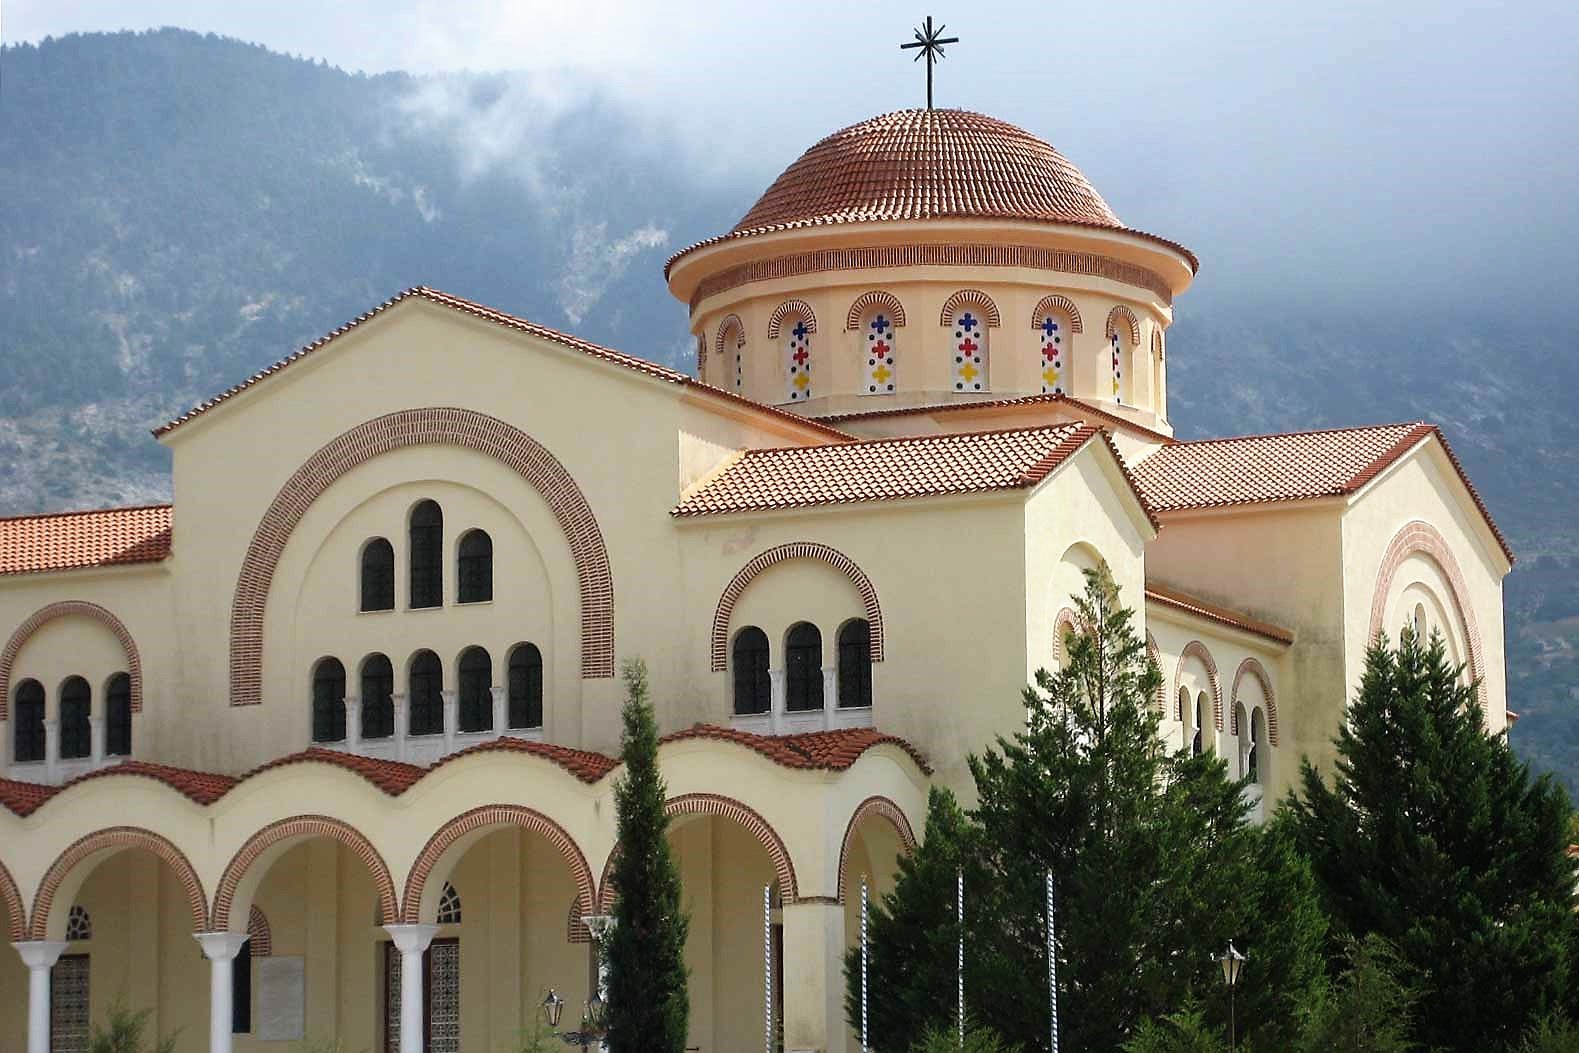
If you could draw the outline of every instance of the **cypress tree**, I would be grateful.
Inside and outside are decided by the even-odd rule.
[[[1516,759],[1504,737],[1486,732],[1476,686],[1449,663],[1439,636],[1425,643],[1406,628],[1396,649],[1379,640],[1369,651],[1358,697],[1336,739],[1337,759],[1330,784],[1307,762],[1292,806],[1298,841],[1309,858],[1336,936],[1351,941],[1379,934],[1396,949],[1401,982],[1414,992],[1413,1035],[1427,1047],[1454,1050],[1510,1049],[1536,1020],[1560,1009],[1572,972],[1575,869],[1567,854],[1570,814],[1565,792],[1547,775],[1537,779]]]
[[[648,700],[647,670],[641,661],[630,661],[621,668],[628,695],[623,708],[622,759],[625,771],[616,787],[617,854],[611,876],[617,893],[613,927],[603,948],[608,968],[607,1047],[613,1053],[683,1053],[688,1031],[688,994],[684,950],[689,924],[683,909],[679,872],[667,838],[666,790],[657,765],[658,735],[653,710]]]

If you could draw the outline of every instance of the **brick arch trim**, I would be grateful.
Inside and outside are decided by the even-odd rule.
[[[254,904],[250,909],[247,930],[248,938],[247,947],[251,957],[268,957],[272,955],[272,930],[266,915]]]
[[[1083,321],[1076,305],[1067,297],[1057,294],[1052,294],[1042,298],[1032,312],[1030,325],[1032,330],[1040,329],[1043,321],[1049,314],[1061,313],[1067,316],[1070,322],[1070,331],[1076,334],[1083,333]]]
[[[940,325],[945,327],[953,324],[956,310],[965,306],[975,306],[983,312],[985,323],[989,328],[998,328],[1001,323],[1001,316],[998,308],[994,302],[985,292],[975,289],[963,289],[952,294],[945,302],[940,313]]]
[[[1123,321],[1132,346],[1139,346],[1141,340],[1139,321],[1131,309],[1121,304],[1114,307],[1110,312],[1107,318],[1105,328],[1105,335],[1109,340],[1118,332],[1117,323]]]
[[[783,322],[790,317],[798,318],[805,323],[809,332],[816,333],[817,329],[816,317],[810,306],[803,300],[793,299],[780,304],[771,315],[768,327],[768,339],[779,339]]]
[[[879,307],[888,312],[895,327],[905,327],[906,317],[902,303],[892,294],[878,289],[863,294],[854,301],[847,315],[846,324],[846,331],[854,331],[860,326],[863,315],[872,307]]]
[[[275,821],[252,835],[227,865],[215,895],[211,924],[213,931],[225,931],[229,927],[231,907],[242,878],[267,850],[279,842],[295,838],[327,837],[345,846],[368,868],[373,878],[379,902],[381,924],[392,921],[399,916],[399,906],[391,873],[382,856],[364,834],[340,820],[321,815],[303,815]]]
[[[1215,661],[1207,648],[1199,640],[1193,640],[1182,649],[1174,678],[1172,697],[1177,698],[1185,664],[1189,658],[1194,657],[1200,660],[1207,672],[1211,688],[1214,722],[1216,730],[1220,732],[1224,730],[1223,704],[1219,673]]]
[[[1058,611],[1054,618],[1054,656],[1061,666],[1068,661],[1067,649],[1065,645],[1066,629],[1071,633],[1077,629],[1074,611],[1069,607],[1065,606]]]
[[[773,863],[778,883],[781,902],[788,904],[798,900],[798,883],[793,864],[783,840],[773,828],[759,813],[735,799],[711,793],[691,793],[672,798],[665,803],[665,814],[670,817],[685,815],[701,815],[721,817],[738,823],[751,833],[768,853]],[[615,895],[612,874],[618,851],[617,846],[605,862],[599,888],[598,902],[605,913],[612,909]]]
[[[59,618],[71,616],[86,617],[103,625],[116,637],[123,649],[131,682],[131,712],[138,713],[142,711],[143,682],[139,651],[127,627],[115,614],[100,605],[81,600],[68,600],[48,604],[29,616],[11,635],[0,654],[0,721],[7,720],[13,667],[16,658],[26,641],[45,624]]]
[[[793,542],[767,550],[753,558],[734,577],[722,593],[716,609],[711,634],[711,669],[715,672],[727,670],[727,638],[734,605],[750,583],[765,570],[785,561],[802,558],[818,560],[828,564],[844,575],[856,588],[861,597],[871,632],[871,661],[878,662],[884,661],[884,629],[883,616],[876,589],[870,579],[853,560],[827,545],[811,542]]]
[[[34,900],[29,935],[32,940],[47,939],[49,915],[56,894],[69,873],[90,856],[107,849],[137,848],[150,852],[166,864],[174,873],[185,893],[195,932],[206,931],[208,918],[207,899],[197,872],[183,852],[163,836],[143,828],[123,826],[104,829],[86,835],[66,848],[47,871]]]
[[[735,330],[735,345],[736,349],[745,347],[746,341],[744,325],[738,315],[732,313],[724,318],[720,324],[715,341],[715,350],[722,358],[728,342],[727,337],[731,328]]]
[[[1279,745],[1278,723],[1276,698],[1270,675],[1260,661],[1253,657],[1247,657],[1240,665],[1235,674],[1232,687],[1232,711],[1230,732],[1236,736],[1240,734],[1238,715],[1240,685],[1248,675],[1259,681],[1266,704],[1268,741],[1270,745],[1275,747]]]
[[[1155,696],[1155,703],[1158,713],[1165,716],[1167,711],[1166,676],[1162,672],[1162,656],[1160,647],[1149,628],[1146,632],[1146,652],[1149,658],[1156,663],[1159,674],[1159,680]]]
[[[484,414],[451,406],[398,411],[357,425],[318,450],[283,485],[259,523],[243,563],[234,594],[230,630],[230,681],[232,706],[261,703],[263,635],[265,609],[274,574],[293,530],[314,500],[344,474],[382,454],[407,447],[438,444],[457,445],[492,457],[519,473],[548,503],[572,551],[580,590],[583,678],[594,679],[614,676],[614,594],[608,554],[598,522],[582,491],[561,463],[543,447],[513,425]]]
[[[1399,569],[1408,558],[1419,553],[1434,561],[1449,584],[1451,602],[1465,633],[1470,674],[1479,682],[1478,696],[1483,708],[1490,703],[1484,678],[1485,667],[1481,636],[1473,606],[1467,601],[1468,589],[1461,567],[1441,532],[1425,521],[1415,520],[1402,527],[1391,541],[1380,563],[1373,595],[1368,638],[1373,641],[1384,634],[1386,605]]]
[[[593,914],[596,900],[593,877],[584,853],[562,826],[536,810],[518,805],[495,804],[474,808],[452,819],[432,835],[414,863],[406,881],[402,919],[407,925],[419,922],[423,892],[434,869],[448,850],[458,841],[469,834],[487,827],[513,827],[535,832],[545,837],[562,856],[571,869],[577,888],[577,902],[586,914]]]
[[[0,906],[6,913],[8,939],[12,942],[20,942],[25,938],[27,917],[25,907],[17,886],[9,871],[4,864],[0,862]]]
[[[889,798],[878,795],[867,798],[855,809],[846,828],[840,850],[838,875],[837,898],[838,903],[846,903],[847,889],[846,863],[858,823],[870,816],[881,817],[890,823],[898,835],[906,853],[913,853],[917,846],[917,840],[910,822],[898,805]]]

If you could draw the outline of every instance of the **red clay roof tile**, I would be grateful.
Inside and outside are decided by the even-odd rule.
[[[106,776],[135,776],[153,779],[177,791],[196,803],[205,805],[217,800],[237,784],[237,779],[229,776],[134,760],[127,760],[120,763],[94,770],[67,782],[59,789],[64,790],[72,786]]]
[[[317,747],[313,747],[303,751],[278,758],[262,765],[243,775],[240,781],[244,781],[263,772],[300,763],[323,763],[339,767],[360,776],[385,793],[394,796],[403,793],[423,777],[428,769],[418,765],[369,757]]]
[[[585,783],[594,784],[619,765],[620,760],[600,753],[580,750],[552,744],[510,737],[503,738],[479,744],[457,752],[436,762],[430,771],[462,757],[483,752],[507,752],[524,753],[545,759],[555,764]]]
[[[932,769],[920,751],[903,739],[883,733],[873,728],[856,728],[776,736],[766,736],[715,725],[700,724],[665,737],[660,741],[667,743],[697,739],[709,739],[732,742],[752,750],[784,767],[801,769],[845,771],[868,750],[878,745],[893,744],[908,754],[922,772],[930,774]]]
[[[171,554],[172,507],[168,504],[15,517],[0,519],[0,575],[5,575],[162,561]]]
[[[1294,631],[1255,619],[1231,609],[1219,606],[1167,586],[1147,581],[1144,594],[1147,601],[1160,604],[1256,635],[1266,638],[1280,644],[1287,645],[1294,641]]]
[[[1180,440],[1138,424],[1082,399],[1064,394],[1034,394],[1030,395],[978,401],[957,402],[935,405],[873,410],[826,415],[816,418],[826,423],[841,424],[845,422],[904,416],[928,416],[932,414],[976,411],[986,412],[1000,409],[1065,404],[1073,408],[1084,417],[1097,419],[1114,426],[1112,430],[1132,432],[1162,444],[1170,444]]]
[[[0,805],[22,818],[30,815],[58,792],[60,788],[17,780],[0,778]]]

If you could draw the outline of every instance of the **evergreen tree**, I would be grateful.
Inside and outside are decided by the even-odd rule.
[[[1302,772],[1302,790],[1292,803],[1299,844],[1309,858],[1336,935],[1353,939],[1380,934],[1398,950],[1402,981],[1415,990],[1414,1035],[1427,1047],[1480,1051],[1512,1048],[1535,1021],[1563,1007],[1574,937],[1574,865],[1567,855],[1570,812],[1565,793],[1548,776],[1534,780],[1500,735],[1490,735],[1483,725],[1477,687],[1449,664],[1440,637],[1424,643],[1406,628],[1396,649],[1379,640],[1370,650],[1358,695],[1336,740],[1337,758],[1331,786],[1307,763]]]
[[[618,851],[611,876],[617,893],[613,927],[603,946],[608,967],[607,1048],[614,1053],[683,1053],[688,1027],[687,975],[683,955],[689,925],[682,906],[680,876],[667,838],[666,791],[657,765],[658,737],[654,714],[649,701],[646,665],[632,660],[621,669],[628,694],[623,710],[622,759],[625,771],[615,790]]]
[[[1408,1053],[1417,1047],[1410,1037],[1413,993],[1397,979],[1401,968],[1395,951],[1383,938],[1373,935],[1362,941],[1352,942],[1346,954],[1348,964],[1332,989],[1311,1002],[1296,1050],[1300,1053],[1329,1053],[1337,1049],[1349,1053]]]

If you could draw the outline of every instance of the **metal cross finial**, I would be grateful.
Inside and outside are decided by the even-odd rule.
[[[960,42],[958,37],[941,37],[947,25],[940,25],[934,29],[930,14],[921,27],[914,30],[914,41],[899,45],[903,50],[919,49],[913,60],[926,59],[927,71],[927,107],[930,111],[933,107],[933,65],[945,56],[943,45]]]

